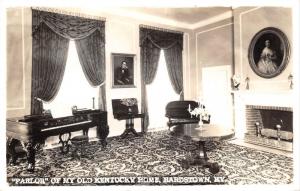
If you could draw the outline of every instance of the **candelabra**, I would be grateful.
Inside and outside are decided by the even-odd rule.
[[[198,102],[198,107],[196,107],[193,109],[191,109],[190,103],[189,106],[188,110],[191,116],[191,119],[194,115],[194,117],[198,117],[199,119],[199,125],[201,128],[203,124],[203,120],[205,121],[209,121],[210,116],[206,110],[204,104],[201,104],[202,103]]]

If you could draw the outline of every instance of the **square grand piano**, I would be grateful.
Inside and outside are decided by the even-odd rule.
[[[17,158],[17,154],[15,148],[18,143],[22,143],[21,144],[26,152],[28,165],[27,170],[33,172],[35,165],[35,154],[39,147],[44,144],[47,137],[52,136],[58,135],[62,145],[61,149],[62,153],[68,152],[69,148],[69,143],[71,136],[71,132],[79,131],[82,130],[84,135],[88,135],[88,129],[97,126],[97,135],[101,142],[103,149],[107,144],[106,139],[108,135],[109,131],[107,123],[107,111],[85,109],[83,110],[73,110],[73,115],[71,116],[56,118],[52,118],[52,115],[46,115],[26,116],[19,118],[11,118],[7,119],[6,124],[7,146],[7,154],[11,159],[11,163],[15,164]],[[63,140],[63,135],[67,135],[67,139]]]

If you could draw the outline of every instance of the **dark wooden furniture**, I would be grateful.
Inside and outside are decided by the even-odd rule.
[[[89,140],[88,136],[86,135],[80,135],[73,137],[71,140],[72,146],[74,147],[72,153],[74,159],[79,158],[77,159],[81,159],[82,156],[85,156],[86,157],[84,150],[85,150],[85,146],[86,146]]]
[[[190,105],[190,109],[192,110],[197,107],[198,107],[198,103],[194,101],[186,100],[182,101],[175,101],[169,102],[166,106],[166,112],[165,116],[168,117],[169,120],[167,124],[169,128],[174,125],[185,124],[198,124],[200,119],[198,118],[200,117],[191,116],[191,115],[188,110]],[[210,123],[210,115],[208,119],[209,120],[201,120],[206,124]]]
[[[220,168],[217,162],[209,162],[208,159],[205,145],[207,141],[217,141],[229,139],[233,137],[235,132],[231,129],[223,128],[219,126],[215,125],[208,124],[204,124],[200,126],[197,124],[178,124],[180,125],[171,126],[173,127],[169,130],[171,131],[171,135],[178,137],[188,137],[192,139],[193,141],[197,141],[199,145],[199,153],[195,158],[191,158],[187,157],[187,159],[179,161],[180,164],[185,168],[189,168],[190,165],[200,165],[204,168],[209,168],[209,171],[214,174],[218,173]]]
[[[72,114],[75,116],[85,115],[90,116],[97,125],[97,136],[101,142],[102,148],[105,148],[107,144],[107,143],[106,139],[109,133],[109,128],[107,120],[107,111],[98,110],[84,109],[74,109],[76,110],[72,110]]]
[[[143,133],[144,125],[144,120],[145,114],[143,113],[139,113],[137,104],[130,106],[124,105],[122,101],[125,99],[113,99],[112,101],[113,115],[115,119],[122,120],[126,120],[126,126],[124,131],[121,135],[121,138],[125,138],[129,133],[133,133],[136,136],[138,136],[138,134],[134,128],[134,118],[141,118],[141,125],[142,131]],[[125,98],[128,99],[133,99],[136,104],[137,102],[135,98],[134,98]]]
[[[7,119],[6,124],[7,146],[8,155],[11,157],[11,163],[15,164],[17,157],[15,148],[19,140],[25,151],[26,151],[28,164],[27,170],[33,172],[35,165],[35,154],[41,145],[43,145],[47,137],[52,136],[59,135],[60,143],[62,144],[61,151],[64,153],[68,152],[69,148],[69,143],[71,136],[71,132],[82,130],[84,135],[88,135],[89,128],[97,126],[97,131],[101,141],[103,147],[105,147],[107,143],[106,140],[109,132],[107,122],[107,112],[99,110],[87,110],[75,112],[73,116],[71,116],[56,118],[42,116],[27,116],[19,118],[11,118]],[[63,135],[67,135],[66,137]]]

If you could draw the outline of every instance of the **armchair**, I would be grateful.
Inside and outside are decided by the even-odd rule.
[[[198,103],[194,101],[189,100],[185,100],[183,101],[173,101],[168,103],[166,107],[166,112],[165,116],[168,117],[169,120],[167,124],[169,128],[174,125],[185,124],[198,123],[200,120],[199,116],[191,116],[190,111],[189,113],[188,109],[194,110],[197,106],[198,108]],[[203,120],[202,118],[202,122],[207,124],[210,123],[210,115],[208,115],[208,119],[207,120]]]

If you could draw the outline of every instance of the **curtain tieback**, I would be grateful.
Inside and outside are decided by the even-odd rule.
[[[105,81],[103,82],[98,86],[100,87],[106,83]]]

